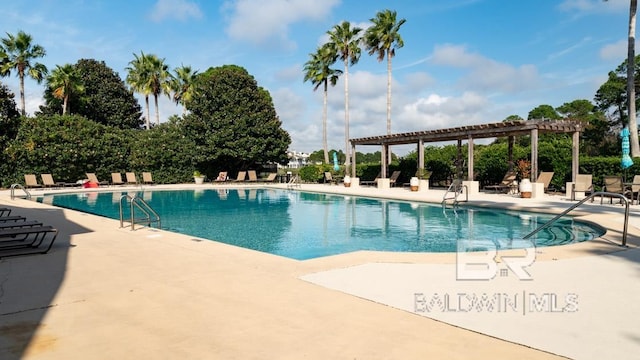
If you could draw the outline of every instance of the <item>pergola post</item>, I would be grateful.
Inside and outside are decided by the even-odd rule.
[[[356,177],[356,148],[355,144],[352,143],[352,153],[351,151],[352,156],[351,171],[350,176],[352,177]]]
[[[576,176],[579,172],[579,131],[574,131],[572,139],[573,139],[572,146],[572,182],[576,182]]]
[[[457,179],[461,179],[462,177],[462,164],[463,166],[462,157],[462,140],[458,138],[457,142],[457,146],[456,165],[456,171],[455,178]]]
[[[387,155],[388,147],[387,143],[382,145],[381,158],[381,168],[380,175],[381,173],[381,178],[387,178]]]
[[[513,149],[515,141],[515,136],[509,134],[508,139],[508,171],[513,171],[514,169],[513,153]]]
[[[467,157],[468,157],[467,167],[468,175],[467,180],[470,181],[474,181],[474,146],[473,137],[470,135],[468,139],[468,153]]]
[[[418,167],[417,165],[418,170],[423,169],[424,169],[424,143],[423,139],[419,139],[417,146],[418,162],[417,160]]]
[[[531,166],[530,179],[533,183],[537,181],[538,173],[538,130],[539,129],[535,128],[531,130]]]

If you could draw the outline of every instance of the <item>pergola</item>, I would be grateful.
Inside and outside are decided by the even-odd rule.
[[[355,174],[356,162],[356,146],[365,145],[377,145],[382,147],[381,154],[381,178],[387,178],[388,154],[391,145],[417,144],[418,162],[418,169],[424,168],[424,143],[435,142],[457,141],[458,149],[458,160],[460,160],[462,149],[462,141],[466,140],[468,144],[468,160],[467,164],[468,176],[468,181],[474,181],[473,145],[474,139],[508,137],[509,163],[513,163],[512,154],[515,136],[522,135],[531,135],[531,180],[536,182],[538,174],[538,136],[542,133],[571,133],[573,142],[572,149],[572,181],[575,181],[576,174],[578,174],[579,158],[579,135],[583,128],[583,124],[576,120],[558,120],[536,119],[534,120],[510,121],[477,125],[473,125],[443,129],[412,132],[350,139],[352,150],[352,174]]]

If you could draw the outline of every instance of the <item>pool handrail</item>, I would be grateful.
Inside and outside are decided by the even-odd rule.
[[[628,228],[629,210],[629,202],[627,198],[623,195],[618,193],[602,192],[594,192],[570,207],[550,220],[534,230],[530,233],[523,237],[523,239],[527,239],[534,235],[545,228],[549,227],[549,226],[560,218],[584,203],[589,200],[599,196],[616,197],[621,199],[621,201],[624,201],[625,209],[623,227],[622,241],[621,246],[626,246]]]
[[[123,208],[122,204],[123,200],[130,200],[131,227],[131,231],[135,229],[136,220],[141,220],[141,219],[135,219],[135,208],[137,208],[145,214],[147,218],[142,219],[150,227],[152,222],[157,222],[159,228],[161,228],[161,219],[157,213],[144,199],[140,198],[135,195],[133,197],[128,194],[123,194],[120,198],[119,206],[120,228],[124,228],[124,215]],[[154,219],[150,218],[152,214],[156,218]]]
[[[31,195],[29,191],[23,186],[21,184],[15,183],[16,184],[12,184],[10,188],[11,192],[10,194],[10,198],[13,199],[15,198],[15,188],[19,188],[23,190],[24,191],[26,195],[26,199],[30,199],[31,197]]]

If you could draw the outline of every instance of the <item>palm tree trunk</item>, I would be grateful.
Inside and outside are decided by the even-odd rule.
[[[149,130],[150,128],[150,110],[149,99],[148,95],[145,95],[146,111],[146,129]]]
[[[156,125],[158,125],[160,124],[159,111],[158,100],[158,96],[154,94],[155,113],[156,117]]]
[[[325,78],[324,82],[323,113],[323,140],[324,160],[325,164],[329,164],[328,146],[327,141],[327,110],[328,88],[327,81]]]
[[[345,57],[344,63],[345,67],[344,77],[345,81],[344,83],[345,93],[345,153],[346,157],[345,164],[345,175],[350,175],[350,163],[351,165],[350,157],[349,134],[349,103],[348,80],[348,57]]]
[[[640,146],[638,136],[638,131],[636,115],[636,98],[634,82],[635,66],[635,32],[636,20],[637,0],[631,0],[630,3],[629,29],[628,42],[627,77],[628,109],[629,119],[628,123],[630,132],[630,139],[631,147],[630,151],[632,157],[636,157],[640,156]]]
[[[387,50],[387,68],[388,72],[387,87],[387,135],[391,134],[391,83],[392,79],[391,72],[392,65],[391,64],[391,55],[389,50]],[[389,148],[388,155],[388,164],[391,164],[392,157],[392,153]]]
[[[68,95],[65,95],[63,101],[63,110],[62,115],[66,115],[68,103]]]
[[[21,107],[21,111],[23,116],[26,116],[25,96],[24,89],[24,74],[19,74],[20,82],[20,87]]]

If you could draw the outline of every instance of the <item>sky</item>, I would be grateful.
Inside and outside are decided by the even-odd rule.
[[[31,35],[34,43],[44,47],[48,55],[39,60],[49,68],[87,58],[102,61],[126,79],[125,69],[135,53],[156,54],[173,69],[185,64],[203,72],[210,67],[232,64],[244,67],[272,96],[277,114],[292,138],[291,151],[310,152],[322,149],[322,91],[304,80],[303,66],[317,47],[327,41],[327,32],[344,20],[365,30],[378,12],[390,8],[407,21],[399,30],[405,44],[392,60],[392,133],[428,130],[501,121],[511,114],[526,118],[530,110],[544,104],[556,107],[577,99],[593,100],[596,90],[606,81],[607,75],[626,59],[629,0],[411,0],[135,0],[31,0],[27,1],[5,1],[0,8],[0,37],[22,30]],[[359,62],[349,68],[349,135],[354,138],[386,134],[387,64],[363,51]],[[344,75],[328,93],[328,148],[345,149]],[[25,85],[27,113],[33,114],[43,102],[44,83],[27,80]],[[160,99],[160,116],[162,121],[183,110],[163,95]],[[10,77],[0,78],[15,94],[19,104],[19,82],[14,72]],[[333,67],[344,71],[343,63],[339,62]],[[413,151],[394,147],[394,152]],[[150,119],[156,119],[152,106]]]

